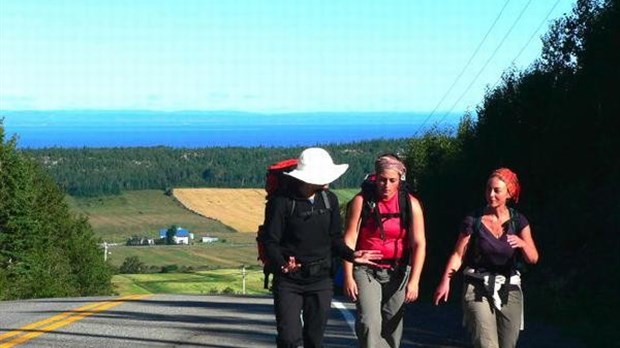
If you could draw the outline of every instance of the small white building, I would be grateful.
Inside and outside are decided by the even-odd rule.
[[[179,227],[178,226],[174,237],[173,238],[176,244],[190,244],[190,241],[194,239],[194,237],[193,233],[191,233],[186,229]],[[166,238],[166,236],[168,229],[160,229],[160,238]]]
[[[210,243],[217,242],[219,239],[217,237],[203,236],[202,239],[202,243]]]

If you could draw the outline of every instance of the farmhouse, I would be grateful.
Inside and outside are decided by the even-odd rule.
[[[193,233],[191,233],[186,229],[179,227],[177,227],[176,232],[173,238],[176,244],[189,244],[191,240],[195,239]],[[163,228],[159,230],[160,234],[160,239],[165,239],[168,230],[167,228]]]

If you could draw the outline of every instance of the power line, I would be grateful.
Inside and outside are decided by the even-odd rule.
[[[418,128],[412,137],[415,137],[430,118],[431,118],[438,108],[443,102],[447,96],[451,91],[466,70],[469,66],[473,59],[476,55],[489,35],[492,31],[502,14],[510,1],[511,0],[506,0],[504,5],[489,28],[481,41],[467,62],[444,95],[442,97],[430,114],[426,118]]]
[[[542,20],[536,29],[529,38],[528,40],[518,53],[513,60],[512,60],[510,65],[513,65],[515,62],[531,42],[535,36],[540,30],[542,26],[546,23],[549,17],[554,10],[560,2],[560,0],[557,0],[550,10],[548,12],[544,19]],[[502,79],[501,75],[500,77],[491,89],[494,89],[499,83]]]
[[[449,110],[442,116],[438,123],[441,123],[450,113],[460,101],[473,85],[478,78],[479,77],[501,47],[520,19],[523,15],[525,11],[529,6],[532,1],[533,0],[529,0],[520,13],[500,42],[489,58],[482,67],[471,82],[464,91],[459,97],[453,104]]]

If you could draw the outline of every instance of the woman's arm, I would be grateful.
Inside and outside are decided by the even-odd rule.
[[[424,220],[423,212],[419,201],[411,195],[409,195],[412,211],[412,220],[409,229],[408,228],[410,235],[408,236],[411,242],[412,253],[410,258],[411,272],[408,282],[406,292],[405,302],[410,302],[416,300],[419,294],[419,282],[425,259],[426,253],[426,244]]]
[[[357,195],[349,202],[346,217],[345,226],[344,241],[347,246],[355,251],[359,230],[363,202],[363,198],[361,195]],[[356,301],[358,292],[356,284],[353,277],[353,263],[345,260],[343,261],[344,289],[345,293],[351,300]]]
[[[527,225],[520,231],[519,235],[508,235],[508,242],[512,248],[520,248],[525,261],[530,264],[534,264],[538,262],[539,255],[533,239],[531,233],[530,225]]]
[[[261,239],[265,247],[265,252],[269,261],[278,269],[282,268],[288,264],[288,260],[284,259],[280,246],[280,242],[282,238],[283,233],[286,226],[285,221],[284,212],[286,208],[286,198],[277,197],[270,200],[266,203],[265,216],[264,231]]]
[[[451,279],[461,266],[470,240],[470,235],[462,232],[458,236],[454,250],[447,262],[443,276],[435,292],[433,299],[434,304],[438,305],[443,299],[444,303],[448,299],[450,287],[450,281]]]

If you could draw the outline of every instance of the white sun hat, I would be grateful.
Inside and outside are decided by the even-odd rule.
[[[348,168],[349,164],[334,164],[333,160],[327,151],[321,148],[308,148],[303,151],[299,157],[297,167],[292,171],[285,174],[293,177],[306,183],[317,185],[325,185],[331,183],[345,173]]]

